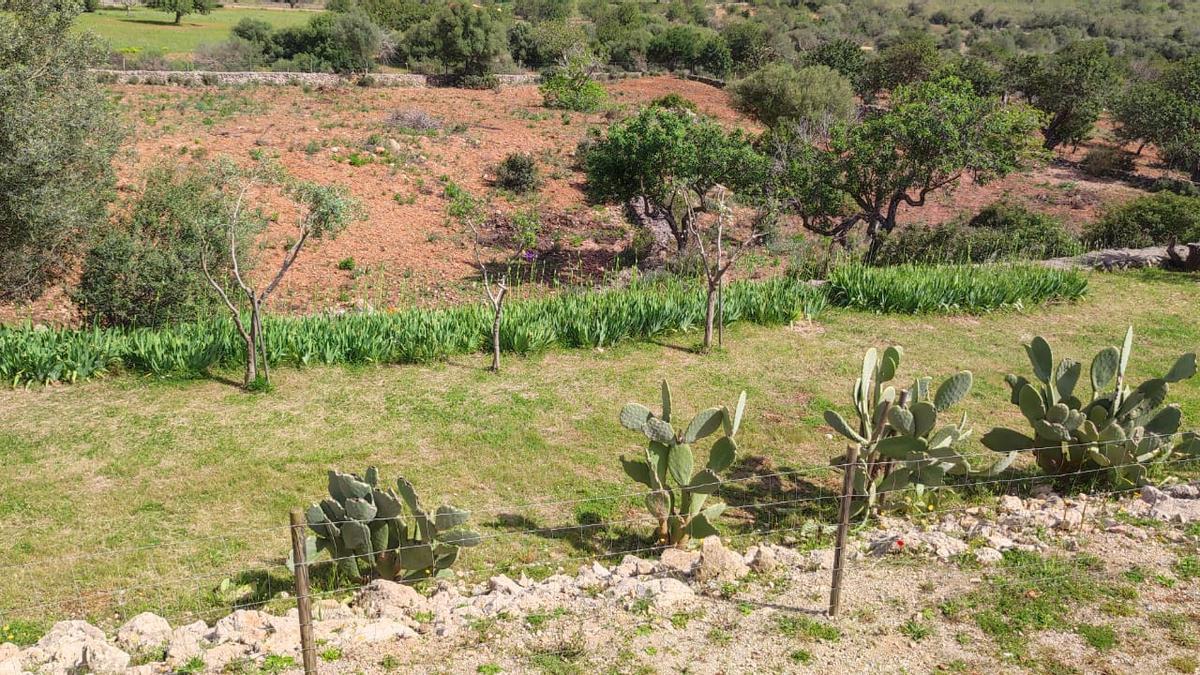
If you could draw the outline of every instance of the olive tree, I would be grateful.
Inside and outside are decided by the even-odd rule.
[[[111,163],[124,135],[119,114],[88,69],[105,51],[92,34],[71,31],[71,23],[82,7],[70,2],[51,3],[40,0],[9,0],[0,14],[0,300],[36,298],[49,285],[71,269],[94,229],[105,222],[107,205],[113,196],[114,179]]]
[[[144,0],[144,4],[149,8],[174,14],[174,24],[179,24],[183,16],[196,13],[206,15],[218,6],[217,0]]]
[[[830,125],[853,117],[857,108],[851,83],[837,71],[825,66],[811,66],[798,69],[786,63],[777,63],[765,67],[730,86],[736,108],[772,127],[784,119],[796,122]]]
[[[1039,154],[1034,136],[1042,117],[1024,104],[1004,105],[998,98],[977,96],[969,83],[953,78],[900,87],[894,92],[890,108],[862,120],[836,125],[825,139],[804,129],[786,130],[769,135],[766,142],[773,160],[765,191],[787,211],[798,216],[807,229],[843,241],[854,227],[863,223],[872,245],[867,257],[873,257],[881,236],[894,230],[901,206],[922,207],[931,193],[954,187],[966,176],[979,185],[1015,172]]]
[[[1120,71],[1116,62],[1108,53],[1104,40],[1086,40],[1073,43],[1047,57],[1038,55],[1018,58],[1010,63],[1008,73],[1010,86],[1023,93],[1032,105],[1046,114],[1046,120],[1042,128],[1045,149],[1051,150],[1063,144],[1077,144],[1089,138],[1094,126],[1105,106],[1120,84]]]
[[[1114,107],[1115,116],[1119,124],[1118,134],[1122,139],[1156,145],[1163,159],[1171,166],[1188,172],[1192,180],[1200,182],[1200,56],[1195,56],[1169,66],[1158,79],[1136,84],[1118,99]]]
[[[225,159],[211,167],[212,182],[219,187],[222,197],[220,210],[197,220],[197,226],[209,230],[196,237],[200,242],[214,241],[213,232],[220,233],[228,245],[218,249],[206,247],[200,250],[201,268],[210,285],[228,310],[235,327],[245,344],[244,386],[248,388],[270,380],[269,357],[262,321],[263,306],[291,268],[308,241],[335,237],[354,219],[360,217],[360,205],[342,188],[289,178],[278,166],[261,165],[249,170],[242,169]],[[246,272],[247,253],[238,244],[247,237],[245,226],[262,221],[245,217],[252,208],[249,201],[254,192],[265,187],[277,188],[298,207],[294,236],[277,268],[264,285],[257,284]],[[227,255],[229,274],[223,277],[217,272],[226,262],[214,260],[214,255]],[[243,316],[242,301],[249,315]]]
[[[613,124],[606,135],[598,139],[584,156],[588,193],[594,200],[619,202],[640,201],[645,213],[667,223],[679,251],[684,251],[692,237],[691,227],[696,213],[707,207],[706,194],[719,184],[735,190],[759,171],[760,157],[741,130],[728,132],[715,121],[681,109],[652,106],[643,109],[636,116]]]

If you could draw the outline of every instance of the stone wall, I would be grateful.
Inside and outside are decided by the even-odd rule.
[[[112,83],[190,86],[235,86],[251,84],[285,86],[336,87],[354,85],[377,87],[396,87],[417,88],[449,85],[446,76],[431,76],[407,73],[374,73],[360,77],[349,77],[326,73],[252,72],[124,70],[110,70],[98,69],[93,71],[103,81]],[[501,86],[512,86],[536,84],[540,81],[540,75],[536,73],[502,74],[496,76]],[[618,73],[597,77],[602,80],[615,80],[642,77],[645,73]]]

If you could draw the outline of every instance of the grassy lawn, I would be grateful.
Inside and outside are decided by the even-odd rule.
[[[405,474],[431,506],[446,500],[471,509],[487,540],[461,563],[466,568],[548,573],[558,564],[571,571],[586,557],[647,544],[625,528],[580,530],[579,523],[638,517],[644,512],[635,499],[549,504],[633,492],[616,458],[640,450],[641,440],[616,422],[620,406],[631,399],[657,407],[658,381],[666,377],[674,387],[676,408],[687,416],[707,406],[733,403],[740,388],[748,391],[747,417],[740,435],[744,471],[812,470],[762,490],[728,489],[722,495],[733,504],[827,495],[835,477],[819,467],[842,448],[827,437],[820,414],[832,404],[847,414],[850,387],[866,347],[894,343],[906,347],[900,380],[927,373],[938,381],[960,368],[974,371],[977,383],[962,407],[977,426],[970,452],[984,452],[976,439],[993,424],[1022,424],[1002,382],[1005,372],[1029,370],[1021,342],[1043,334],[1057,352],[1088,363],[1100,346],[1118,343],[1131,322],[1137,333],[1130,371],[1133,382],[1162,374],[1179,353],[1200,348],[1200,279],[1149,273],[1093,276],[1089,297],[1080,303],[974,317],[886,316],[831,310],[815,325],[784,328],[737,326],[728,331],[726,350],[706,357],[689,352],[696,335],[599,351],[560,351],[529,359],[509,358],[501,375],[488,374],[484,357],[466,357],[427,367],[279,369],[275,392],[250,396],[219,380],[163,381],[125,376],[73,386],[0,391],[0,594],[0,624],[6,617],[111,616],[150,608],[173,618],[232,601],[212,591],[225,577],[258,582],[263,593],[286,589],[287,511],[323,496],[327,468],[357,471],[377,464],[386,480]],[[800,526],[806,516],[785,509],[739,509],[722,524],[733,535]],[[1200,427],[1200,381],[1176,384],[1170,397],[1183,405],[1186,429]],[[134,586],[121,598],[87,596],[93,591]],[[564,527],[550,535],[521,532],[536,527]]]
[[[104,8],[94,13],[82,13],[76,21],[76,29],[92,31],[109,42],[114,50],[135,49],[139,51],[162,50],[169,56],[179,56],[188,54],[201,44],[222,42],[227,39],[233,26],[244,18],[265,20],[277,28],[302,24],[313,15],[307,11],[230,8],[217,9],[208,15],[191,14],[182,18],[180,25],[173,25],[174,14],[139,7],[127,12],[123,9]]]

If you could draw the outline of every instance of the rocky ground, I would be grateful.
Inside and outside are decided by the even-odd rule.
[[[834,552],[763,544],[738,553],[711,536],[692,551],[668,550],[657,561],[628,556],[612,567],[596,562],[571,575],[559,574],[538,581],[497,576],[474,586],[442,580],[419,589],[380,580],[368,584],[349,604],[326,598],[316,606],[315,636],[321,673],[434,672],[461,673],[538,672],[563,673],[926,672],[1195,672],[1200,665],[1200,484],[1149,487],[1122,501],[1083,495],[1066,499],[1045,489],[1026,499],[1006,495],[995,505],[945,509],[923,519],[883,518],[853,536],[840,613],[832,620],[825,615]],[[294,608],[281,616],[241,609],[210,626],[202,622],[175,627],[154,614],[139,614],[111,635],[82,621],[59,622],[34,646],[0,645],[0,674],[94,672],[299,672],[299,626]]]

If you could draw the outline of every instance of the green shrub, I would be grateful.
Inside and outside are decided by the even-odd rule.
[[[95,243],[85,256],[80,281],[71,295],[86,323],[104,326],[155,326],[197,318],[211,308],[214,298],[202,272],[201,251],[208,248],[210,268],[218,279],[230,270],[228,244],[223,235],[205,234],[200,224],[201,213],[220,213],[219,194],[207,174],[163,164],[148,171],[140,193],[114,228]],[[242,250],[247,249],[249,241],[242,241]]]
[[[1120,148],[1108,146],[1099,146],[1089,150],[1080,163],[1080,170],[1086,175],[1099,178],[1119,178],[1131,174],[1134,170],[1135,166],[1133,154]]]
[[[590,77],[589,73],[568,67],[555,69],[545,74],[539,89],[546,107],[583,112],[592,112],[600,108],[607,100],[607,93],[601,85]]]
[[[509,153],[496,168],[496,175],[495,184],[500,187],[518,193],[526,193],[537,190],[541,183],[540,171],[535,160],[531,155],[522,153]]]
[[[1084,229],[1083,240],[1090,248],[1138,248],[1165,244],[1173,238],[1180,242],[1200,242],[1200,198],[1182,196],[1167,192],[1160,192],[1151,196],[1141,197],[1106,210],[1100,218]]]
[[[849,80],[831,68],[819,64],[798,69],[787,63],[778,63],[767,66],[730,86],[736,108],[771,126],[784,119],[811,125],[827,126],[850,118],[857,108],[853,89]]]
[[[1014,264],[925,266],[908,264],[880,268],[854,264],[837,267],[829,274],[828,287],[831,304],[878,313],[956,313],[983,312],[1009,308],[1017,308],[1054,300],[1074,300],[1083,296],[1087,288],[1087,278],[1081,272],[1051,269],[1039,266]]]
[[[687,111],[695,113],[700,113],[696,103],[676,92],[671,92],[653,99],[646,107],[656,107],[679,111]]]
[[[954,221],[937,226],[916,225],[896,231],[887,236],[875,259],[876,264],[889,265],[908,263],[959,263],[1019,260],[1038,260],[1076,255],[1083,251],[1079,241],[1055,218],[1007,201],[997,201],[985,207],[968,222]]]
[[[329,497],[310,505],[305,512],[307,526],[316,535],[305,538],[306,560],[313,560],[322,552],[328,553],[339,573],[351,580],[361,580],[361,565],[368,567],[369,576],[392,580],[412,580],[436,576],[445,576],[458,557],[461,547],[473,547],[480,543],[480,534],[463,528],[469,517],[469,512],[450,505],[441,505],[432,513],[423,508],[411,482],[402,477],[397,478],[396,488],[385,488],[380,484],[378,468],[370,466],[363,476],[328,471]],[[290,555],[287,563],[292,567],[294,562]]]

